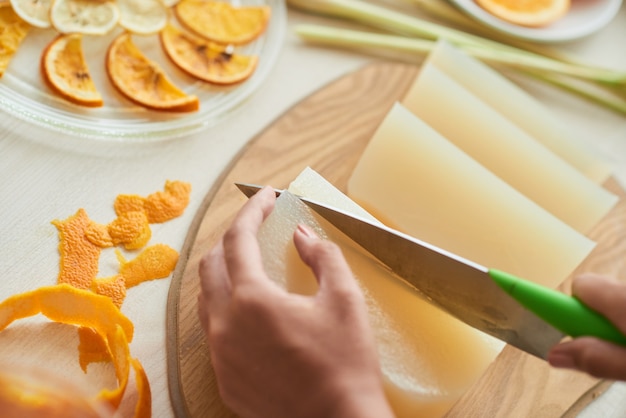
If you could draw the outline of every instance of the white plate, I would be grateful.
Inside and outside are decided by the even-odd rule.
[[[496,17],[483,9],[473,0],[449,0],[469,15],[486,25],[500,31],[519,38],[541,42],[560,42],[572,40],[587,36],[600,29],[610,22],[619,10],[623,0],[571,0],[571,8],[563,18],[548,26],[540,28],[530,28],[511,24]]]
[[[282,47],[286,26],[286,6],[283,0],[242,0],[241,4],[248,5],[269,4],[272,10],[270,22],[264,34],[254,42],[236,49],[237,53],[260,56],[258,66],[254,74],[247,80],[239,85],[226,87],[213,86],[188,76],[172,64],[163,52],[157,35],[133,36],[133,41],[144,54],[164,68],[174,83],[186,93],[196,95],[200,100],[200,108],[197,112],[180,114],[152,111],[136,105],[121,96],[112,86],[107,77],[104,67],[104,56],[111,41],[122,29],[105,36],[84,36],[83,48],[92,77],[104,100],[104,106],[99,108],[87,108],[72,104],[53,94],[42,79],[39,68],[41,52],[58,33],[53,29],[31,29],[0,81],[0,109],[14,116],[45,128],[87,140],[133,142],[150,142],[181,137],[213,125],[241,105],[262,83],[270,72]]]

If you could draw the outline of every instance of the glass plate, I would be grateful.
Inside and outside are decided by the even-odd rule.
[[[572,0],[570,9],[566,15],[552,24],[545,27],[533,28],[516,25],[500,19],[491,14],[478,5],[475,0],[450,0],[456,5],[477,20],[490,27],[518,38],[539,42],[563,42],[578,39],[589,35],[601,29],[613,19],[621,7],[622,0],[594,0],[590,1]]]
[[[31,29],[0,81],[0,109],[16,117],[64,134],[101,141],[146,142],[170,139],[189,134],[213,125],[240,105],[258,88],[271,71],[282,46],[286,25],[286,8],[284,0],[240,0],[241,5],[270,5],[272,14],[266,31],[260,38],[249,44],[235,48],[236,53],[259,56],[259,63],[253,75],[243,83],[227,87],[213,86],[190,77],[173,65],[162,51],[158,34],[146,36],[133,35],[133,41],[145,55],[159,64],[177,86],[187,93],[196,95],[200,100],[200,110],[192,113],[173,113],[152,111],[134,104],[117,92],[107,78],[104,64],[106,51],[110,43],[122,30],[118,29],[105,36],[83,36],[83,49],[93,79],[104,100],[104,106],[99,108],[87,108],[72,104],[54,94],[46,85],[40,73],[39,63],[43,49],[58,33],[53,29]]]

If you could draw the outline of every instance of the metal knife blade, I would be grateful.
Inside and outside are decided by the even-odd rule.
[[[434,304],[465,323],[540,358],[545,359],[550,348],[564,337],[564,334],[522,306],[494,282],[488,273],[489,269],[432,245],[380,224],[374,224],[369,221],[303,197],[298,197],[309,207],[378,259],[392,271],[410,284]],[[263,186],[237,183],[237,187],[250,198]],[[281,194],[282,190],[275,190],[277,195]]]

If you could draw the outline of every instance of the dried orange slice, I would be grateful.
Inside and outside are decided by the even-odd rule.
[[[490,13],[499,18],[514,24],[532,27],[544,26],[554,22],[566,14],[570,7],[570,0],[476,0],[478,4]]]
[[[103,101],[92,80],[83,54],[80,34],[70,34],[68,35],[61,35],[54,39],[46,48],[42,56],[41,67],[44,80],[54,91],[66,99],[76,104],[91,107],[98,107],[103,105]]]
[[[195,96],[186,94],[172,83],[164,72],[158,65],[147,58],[142,53],[134,44],[129,33],[123,33],[116,38],[109,47],[106,58],[106,67],[107,73],[112,83],[119,92],[130,100],[145,107],[156,110],[179,112],[196,111],[199,107],[199,99]]]
[[[8,66],[10,61],[17,51],[22,41],[25,37],[30,29],[30,25],[15,13],[9,2],[0,2],[0,76],[1,78]]]
[[[120,26],[133,33],[146,35],[156,33],[163,29],[167,23],[168,17],[166,6],[159,0],[115,0],[120,10],[121,16],[119,22]]]
[[[43,28],[47,28],[51,26],[51,22],[49,17],[51,6],[51,0],[10,0],[11,5],[16,14],[20,16],[25,21],[33,26]]]
[[[104,35],[111,31],[118,23],[120,16],[120,11],[114,1],[90,0],[52,0],[52,4],[50,12],[50,20],[55,29],[62,33],[78,33],[88,35]]]
[[[219,44],[204,40],[184,32],[169,24],[159,34],[164,51],[174,64],[195,78],[215,84],[226,85],[238,83],[247,79],[251,76],[256,68],[258,61],[257,56],[248,56],[231,53],[232,48]]]
[[[270,18],[271,10],[269,6],[245,6],[237,7],[225,2],[205,0],[182,0],[174,8],[179,21],[190,30],[202,37],[212,41],[224,44],[245,44],[255,39],[263,33],[266,28]]]

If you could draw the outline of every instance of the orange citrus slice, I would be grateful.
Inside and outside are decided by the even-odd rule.
[[[116,38],[109,47],[106,58],[106,67],[107,73],[112,83],[119,92],[130,100],[145,107],[156,110],[179,112],[196,111],[199,106],[199,99],[195,96],[186,94],[172,83],[164,72],[158,65],[147,58],[142,53],[134,44],[129,33],[123,33]]]
[[[237,83],[245,80],[251,76],[256,68],[258,60],[257,56],[248,56],[235,54],[229,51],[233,48],[207,41],[183,32],[169,24],[160,34],[161,42],[164,50],[173,63],[190,75],[198,79],[214,84],[227,85]]]
[[[159,0],[115,0],[120,9],[121,15],[119,23],[125,29],[133,33],[146,35],[156,33],[163,29],[167,23],[168,17],[166,6]]]
[[[30,25],[17,15],[14,11],[9,2],[0,2],[0,76],[1,78],[8,66],[10,61],[17,51],[22,41],[25,37],[30,29]]]
[[[16,14],[20,16],[25,21],[33,26],[43,28],[47,28],[51,26],[50,17],[49,17],[51,6],[51,0],[10,0],[11,5]]]
[[[117,24],[120,17],[120,11],[114,1],[72,0],[52,0],[52,4],[50,12],[50,19],[55,29],[62,33],[77,33],[89,35],[103,35],[111,31]]]
[[[547,25],[557,20],[566,14],[570,6],[570,0],[476,0],[478,4],[490,13],[499,18],[511,23],[523,26],[535,27]]]
[[[102,97],[96,88],[91,77],[83,54],[80,34],[71,34],[57,36],[44,50],[41,61],[41,67],[44,80],[54,91],[66,99],[76,104],[91,107],[98,107],[103,105]]]
[[[225,2],[205,0],[182,0],[175,7],[176,15],[181,23],[196,34],[212,41],[224,44],[245,44],[255,39],[262,34],[267,26],[271,13],[270,6],[245,6],[237,7]]]

